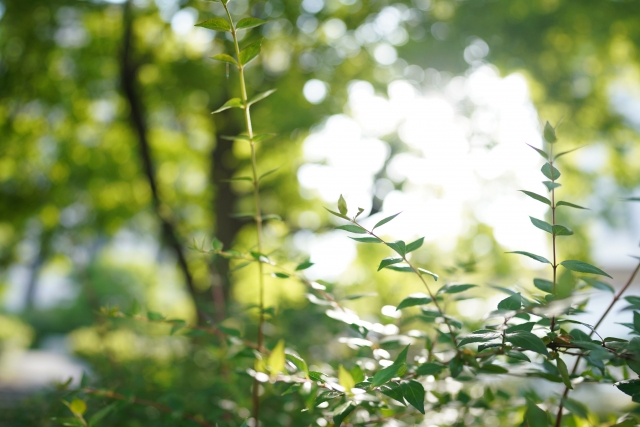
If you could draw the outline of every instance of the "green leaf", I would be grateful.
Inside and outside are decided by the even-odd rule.
[[[585,277],[581,278],[590,286],[596,289],[609,292],[611,293],[615,293],[615,292],[614,288],[610,285],[604,282],[597,280],[593,278]]]
[[[532,146],[533,145],[527,144],[529,146],[541,155],[544,159],[548,161],[549,160],[549,156],[546,152],[542,150]]]
[[[248,101],[247,105],[252,105],[264,99],[275,92],[278,89],[273,89],[262,93],[255,95],[252,99]]]
[[[365,375],[362,369],[359,365],[354,365],[354,367],[349,371],[351,375],[357,386],[358,383],[365,381]]]
[[[356,408],[355,403],[348,401],[343,404],[339,406],[334,410],[332,415],[335,427],[340,427],[345,418]]]
[[[409,273],[414,273],[414,270],[408,265],[393,265],[386,267],[387,269],[400,272]]]
[[[247,420],[245,420],[240,427],[248,427],[247,422]],[[209,0],[212,1],[219,1],[217,0]]]
[[[425,391],[423,386],[418,382],[414,380],[410,380],[402,383],[402,388],[404,396],[408,403],[419,411],[423,414],[425,414],[424,405],[425,395]]]
[[[402,262],[404,260],[401,258],[397,258],[389,257],[382,260],[378,268],[378,272],[379,271],[384,268],[394,264]]]
[[[297,271],[301,271],[309,268],[315,264],[309,260],[306,260],[298,265],[295,269]]]
[[[396,308],[396,310],[400,310],[404,308],[420,305],[425,305],[430,303],[434,300],[427,295],[423,293],[416,293],[410,295],[403,300]]]
[[[422,246],[424,241],[424,237],[422,237],[406,245],[406,253],[409,253],[414,251],[418,249]]]
[[[529,252],[521,251],[513,251],[511,252],[507,252],[505,253],[510,253],[523,255],[531,258],[542,263],[552,264],[551,263],[551,262],[545,258],[541,256],[533,254]]]
[[[267,365],[268,365],[271,376],[274,376],[280,373],[285,373],[285,364],[286,358],[285,353],[284,340],[280,340],[273,349],[267,360]]]
[[[390,382],[381,386],[379,390],[384,394],[390,397],[398,402],[404,406],[406,406],[404,399],[403,387],[399,384],[394,382]]]
[[[539,195],[536,193],[524,190],[519,190],[528,196],[536,200],[551,206],[551,204],[550,200],[543,196]]]
[[[527,422],[527,427],[549,427],[549,422],[548,418],[547,413],[532,402],[528,400],[527,403],[527,409],[525,414],[525,418]]]
[[[84,426],[83,422],[79,419],[74,417],[63,417],[61,418],[52,418],[52,420],[62,424],[63,426],[78,427],[84,427]]]
[[[272,133],[268,133],[264,134],[260,134],[254,135],[252,141],[256,142],[256,143],[270,139],[276,136],[278,134]]]
[[[211,113],[215,114],[228,109],[233,108],[244,108],[244,106],[240,98],[232,98],[223,105],[223,106],[216,110]]]
[[[405,365],[409,346],[406,346],[398,356],[392,365],[382,369],[376,373],[371,381],[373,387],[378,387],[381,385],[386,383],[396,376],[401,367]]]
[[[462,373],[464,365],[463,361],[458,355],[456,356],[450,360],[449,364],[449,368],[451,373],[451,377],[456,378]]]
[[[349,218],[344,214],[333,211],[325,207],[325,211],[326,210],[333,215],[344,219],[349,220]]]
[[[148,311],[147,314],[147,318],[152,321],[159,321],[164,319],[164,316],[161,314],[156,312]]]
[[[520,293],[515,293],[517,294],[512,295],[505,299],[499,302],[497,308],[500,310],[513,310],[515,311],[520,310],[522,303],[522,297]]]
[[[487,342],[501,337],[503,333],[489,330],[479,330],[471,334],[461,337],[458,343],[458,346],[461,346],[472,343]]]
[[[250,177],[236,177],[234,178],[221,180],[221,182],[238,182],[245,181],[250,182],[254,180]]]
[[[406,245],[404,241],[400,240],[397,241],[388,243],[386,244],[400,255],[404,257],[406,254]]]
[[[562,401],[564,402],[564,406],[567,410],[580,418],[584,419],[588,419],[589,412],[587,407],[582,403],[570,398],[566,398]]]
[[[557,139],[554,127],[552,127],[548,121],[545,124],[543,134],[544,139],[549,143],[554,144],[557,140]],[[536,427],[534,426],[529,426],[532,427]]]
[[[212,248],[217,251],[219,251],[223,249],[223,243],[218,239],[214,237],[212,241]]]
[[[523,323],[509,326],[506,330],[506,333],[509,333],[519,331],[524,331],[531,332],[531,331],[535,325],[535,322],[527,322]]]
[[[558,180],[561,175],[561,173],[553,166],[549,163],[545,163],[541,169],[541,171],[545,177],[546,177],[552,181]]]
[[[366,234],[366,230],[365,230],[359,226],[350,224],[346,224],[348,225],[344,225],[336,227],[335,229],[342,230],[353,233],[360,234]]]
[[[436,274],[432,272],[422,268],[418,268],[418,270],[421,274],[425,274],[430,276],[436,281],[438,280],[439,276]]]
[[[531,332],[523,331],[516,331],[516,332],[505,334],[505,341],[522,348],[526,350],[530,350],[543,355],[548,356],[548,352],[546,346],[542,340]]]
[[[543,279],[536,278],[533,281],[535,287],[545,292],[549,293],[553,293],[553,282]]]
[[[631,379],[633,380],[621,381],[614,384],[619,390],[628,395],[632,396],[636,395],[640,393],[640,379]]]
[[[211,58],[222,62],[229,63],[235,65],[237,65],[237,61],[231,56],[227,54],[218,54],[214,56]]]
[[[231,26],[227,20],[219,17],[215,17],[208,20],[199,23],[194,25],[201,27],[217,31],[231,31]]]
[[[262,174],[258,179],[258,181],[260,181],[264,179],[266,177],[274,173],[281,168],[279,167],[276,168],[271,170],[270,170]]]
[[[444,370],[444,366],[437,363],[429,362],[423,364],[418,367],[416,371],[416,375],[421,376],[431,375],[435,375],[439,373]]]
[[[544,221],[535,218],[530,216],[530,220],[533,225],[538,228],[551,234],[553,234],[553,232],[552,225]]]
[[[590,264],[581,261],[575,260],[566,260],[560,263],[561,265],[569,270],[583,273],[603,275],[612,278],[611,276],[602,270]]]
[[[508,351],[507,350],[506,355],[512,358],[530,363],[532,361],[525,354],[517,351]]]
[[[402,212],[395,214],[385,218],[381,220],[374,226],[372,230],[375,230],[376,228],[381,226],[391,221],[392,220]]]
[[[556,360],[557,364],[557,367],[563,382],[568,389],[573,389],[570,379],[569,372],[566,364],[559,356]]]
[[[556,203],[556,207],[565,206],[574,208],[578,209],[589,210],[589,208],[586,208],[578,205],[563,201],[560,201]]]
[[[89,426],[93,427],[97,423],[99,422],[105,417],[116,407],[117,403],[113,403],[96,412],[89,418],[88,422]]]
[[[444,286],[437,291],[437,294],[445,293],[449,294],[453,294],[462,292],[474,287],[477,287],[477,285],[469,284],[450,284]]]
[[[267,21],[252,17],[246,17],[248,18],[244,18],[237,22],[236,27],[237,30],[244,29],[248,29],[260,26],[265,24]]]
[[[382,243],[382,240],[378,239],[380,238],[372,237],[352,237],[350,236],[348,237],[356,241],[364,243]]]
[[[352,388],[354,388],[356,383],[355,382],[349,371],[346,370],[343,365],[339,365],[339,372],[338,376],[339,384],[343,387],[344,387],[347,392],[350,392]]]
[[[297,355],[292,353],[286,352],[285,355],[286,359],[293,363],[299,371],[304,373],[308,376],[309,372],[307,363],[302,358]]]
[[[338,209],[341,215],[346,215],[348,211],[348,209],[346,201],[341,194],[338,201]]]
[[[555,156],[554,160],[558,159],[560,157],[575,151],[585,147],[588,145],[583,145],[570,150],[565,151],[560,153]]]
[[[572,235],[574,234],[572,230],[562,225],[557,224],[552,226],[552,230],[554,235],[559,236],[567,236]]]
[[[246,65],[260,53],[261,48],[262,38],[250,44],[241,51],[239,56],[239,60],[242,65]]]
[[[549,192],[559,187],[561,187],[561,184],[549,181],[543,181],[542,183],[546,186]]]

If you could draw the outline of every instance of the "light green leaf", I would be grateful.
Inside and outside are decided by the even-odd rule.
[[[553,166],[549,163],[545,163],[541,169],[541,172],[549,179],[553,181],[557,180],[561,175],[561,173]]]
[[[530,332],[524,331],[517,331],[512,333],[507,333],[505,336],[505,341],[522,348],[526,350],[530,350],[543,355],[548,356],[548,352],[546,346],[542,340],[537,336]]]
[[[246,65],[260,53],[261,48],[262,38],[250,44],[241,51],[239,57],[240,62],[242,65]]]
[[[530,216],[531,223],[536,227],[551,234],[553,234],[553,232],[552,225],[544,221],[535,218]]]
[[[252,17],[248,17],[240,20],[236,25],[236,29],[248,29],[263,25],[268,21],[266,21]]]
[[[274,133],[268,133],[266,134],[260,134],[254,135],[252,141],[258,143],[256,142],[261,142],[272,138],[278,135]]]
[[[194,25],[201,27],[217,31],[231,31],[231,26],[227,20],[219,17],[215,17],[208,20],[199,23]]]
[[[286,361],[284,340],[280,340],[277,344],[273,349],[267,360],[267,366],[269,367],[269,371],[272,377],[280,373],[285,373],[285,361]]]
[[[506,252],[506,253],[510,253],[523,255],[531,258],[542,263],[552,264],[551,263],[551,262],[545,258],[541,256],[528,252],[522,251],[514,251],[510,252]]]
[[[422,268],[418,268],[418,270],[421,274],[425,274],[430,276],[436,281],[438,280],[439,276],[436,274],[432,272]]]
[[[516,310],[514,311],[520,310],[522,303],[522,297],[520,293],[516,293],[499,302],[497,308],[500,310]]]
[[[232,98],[223,105],[223,106],[216,110],[211,113],[215,114],[228,109],[233,108],[244,108],[244,106],[240,98]]]
[[[573,389],[570,379],[569,372],[566,363],[560,358],[562,357],[558,357],[556,360],[557,364],[557,367],[563,382],[567,388],[572,389]]]
[[[401,386],[402,388],[404,397],[410,405],[417,409],[417,410],[423,414],[425,414],[424,405],[425,395],[425,391],[423,386],[418,382],[414,380],[410,380],[407,382],[403,382]]]
[[[603,275],[612,278],[611,276],[602,270],[590,264],[581,261],[575,260],[566,260],[560,263],[561,265],[569,270],[584,273]]]
[[[554,144],[557,140],[556,133],[554,127],[552,127],[548,121],[545,124],[543,134],[544,139],[549,143]]]
[[[222,62],[224,62],[229,63],[235,65],[237,65],[237,61],[231,56],[227,54],[218,54],[214,56],[211,58]]]
[[[437,291],[437,294],[445,293],[450,294],[459,293],[467,290],[474,287],[477,287],[477,285],[471,284],[450,284],[444,286]]]
[[[396,308],[396,310],[400,310],[404,308],[420,305],[425,305],[430,303],[434,300],[427,295],[423,293],[416,293],[410,295],[403,300]]]
[[[402,212],[395,214],[385,218],[381,220],[374,226],[372,230],[375,230],[376,228],[381,226],[387,223],[392,220]]]
[[[352,391],[350,390],[355,387],[355,382],[352,376],[349,371],[346,370],[343,365],[339,365],[339,373],[338,377],[339,383],[342,387],[344,387],[347,392],[348,392]]]
[[[279,167],[274,169],[273,169],[266,172],[261,175],[258,179],[258,181],[260,181],[264,179],[266,177],[274,173],[281,168]]]
[[[338,209],[341,215],[346,215],[348,211],[348,209],[346,201],[341,194],[338,201]]]
[[[362,243],[382,243],[382,240],[378,239],[380,238],[372,237],[353,237],[349,236],[349,238]]]
[[[251,177],[237,177],[229,179],[224,179],[219,182],[239,182],[243,181],[250,182],[253,180]]]
[[[550,200],[536,193],[524,190],[519,190],[528,196],[536,200],[551,206],[551,204]]]
[[[76,415],[83,415],[86,411],[87,407],[86,403],[82,400],[77,398],[74,398],[68,406],[71,411]]]
[[[424,241],[424,237],[422,237],[406,245],[406,253],[409,253],[418,249],[422,246]]]
[[[344,225],[336,227],[335,229],[342,230],[353,233],[360,234],[366,234],[366,230],[365,230],[359,226],[355,225],[347,224],[348,225]]]
[[[575,204],[563,201],[560,201],[556,203],[556,207],[565,206],[574,208],[578,209],[589,210],[589,209]]]
[[[274,93],[277,89],[273,89],[262,93],[255,95],[252,99],[248,101],[248,105],[252,105],[264,99]]]
[[[561,187],[561,184],[549,181],[543,181],[542,183],[546,186],[549,192],[559,187]]]
[[[218,239],[214,237],[212,241],[212,248],[217,251],[219,251],[223,249],[223,243]]]
[[[389,257],[382,260],[378,268],[378,272],[379,271],[384,268],[394,264],[402,262],[404,260],[401,258],[397,258]]]
[[[560,157],[575,151],[585,147],[588,145],[583,145],[570,150],[566,151],[560,153],[555,156],[554,160],[558,159]]]

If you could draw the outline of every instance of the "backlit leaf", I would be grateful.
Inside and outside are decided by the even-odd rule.
[[[343,365],[339,365],[339,375],[338,373],[339,384],[343,387],[344,387],[347,392],[350,392],[352,388],[354,388],[356,383],[355,382],[352,376],[349,371],[346,370]]]
[[[345,418],[356,408],[355,403],[348,401],[334,409],[332,415],[335,427],[340,427]]]
[[[248,101],[248,105],[252,105],[264,99],[275,92],[278,89],[273,89],[262,93],[255,95],[252,99]]]
[[[548,120],[545,124],[543,134],[544,139],[549,143],[555,143],[557,140],[556,133],[554,127],[549,124]]]
[[[228,109],[233,108],[244,108],[244,106],[240,98],[233,98],[228,101],[222,106],[216,110],[211,113],[215,114]]]
[[[246,17],[248,18],[244,18],[237,22],[236,27],[236,29],[248,29],[263,25],[268,21],[266,21],[252,17]]]
[[[612,278],[611,276],[602,270],[588,263],[576,260],[566,260],[560,263],[560,264],[569,270],[577,272],[602,275]]]
[[[227,54],[218,54],[214,56],[211,58],[222,62],[229,63],[234,65],[238,65],[235,59],[231,56]]]
[[[262,38],[252,43],[247,46],[241,51],[239,56],[239,60],[242,65],[246,65],[260,53],[261,48]]]
[[[201,27],[217,31],[230,31],[231,27],[228,21],[226,19],[215,17],[199,23],[194,25]]]
[[[420,305],[425,305],[430,303],[434,300],[427,295],[423,293],[417,293],[407,296],[396,308],[396,310],[400,310],[404,308]]]
[[[423,385],[418,382],[414,380],[410,380],[407,382],[403,382],[401,386],[403,391],[404,397],[410,405],[417,409],[417,410],[423,414],[425,413],[424,406],[425,395],[425,391]]]
[[[546,186],[549,192],[559,187],[561,187],[561,184],[549,181],[543,181],[542,183]]]
[[[271,376],[274,376],[280,373],[285,373],[285,361],[286,361],[284,340],[280,340],[277,344],[273,349],[267,360],[267,365],[269,368]]]
[[[341,215],[346,215],[348,211],[348,209],[346,201],[341,194],[338,201],[338,209]]]

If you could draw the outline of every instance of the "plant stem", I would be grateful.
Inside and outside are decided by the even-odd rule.
[[[596,330],[602,323],[613,307],[629,287],[640,270],[640,262],[639,262],[625,284],[615,296],[590,333],[589,337],[593,336]],[[570,389],[565,387],[559,406],[556,418],[555,427],[560,427],[564,405],[564,401],[568,396]],[[578,355],[574,364],[570,375],[575,375],[577,371],[582,355]]]
[[[260,204],[259,181],[257,170],[256,148],[253,138],[253,132],[244,76],[244,66],[241,61],[240,56],[240,50],[235,25],[232,18],[226,3],[222,2],[230,24],[236,55],[237,65],[244,113],[245,123],[251,151],[251,158],[252,178],[255,212],[255,217],[257,240],[257,251],[262,254],[262,217]],[[257,344],[259,349],[263,347],[264,333],[263,335],[264,317],[264,288],[263,267],[262,263],[258,263],[259,285],[259,313],[258,336]],[[260,410],[259,391],[260,383],[254,378],[253,391],[253,417],[255,421],[255,427],[259,427],[259,414]]]
[[[556,242],[556,236],[555,231],[552,234],[552,239],[553,261],[552,267],[553,269],[553,295],[556,296],[557,271],[558,263],[557,265]],[[556,215],[555,192],[555,186],[552,186],[551,195],[552,223],[552,227],[556,225]],[[551,179],[552,183],[555,184],[555,180],[556,178],[554,173],[553,158],[553,144],[550,144],[549,165],[550,163]],[[551,333],[553,334],[555,330],[555,326],[556,320],[555,316],[552,316],[551,325]]]

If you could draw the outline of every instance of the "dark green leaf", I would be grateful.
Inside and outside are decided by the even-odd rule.
[[[278,89],[273,89],[268,91],[255,95],[252,99],[248,101],[248,105],[252,105],[264,99],[275,92]]]
[[[532,362],[531,361],[528,356],[527,356],[523,353],[516,351],[510,351],[506,352],[507,357],[508,356],[515,359],[528,362]]]
[[[575,204],[563,201],[560,201],[556,203],[556,207],[565,206],[579,209],[588,210],[588,208],[582,207],[578,205],[575,205]]]
[[[555,167],[548,163],[545,163],[541,169],[541,172],[549,179],[553,181],[557,180],[561,175],[561,174]]]
[[[451,359],[449,363],[449,367],[451,374],[452,378],[456,378],[462,373],[464,365],[464,364],[462,360],[459,356],[455,356],[455,357]]]
[[[566,364],[559,356],[556,360],[557,364],[557,367],[563,382],[567,388],[572,389],[573,389],[570,379],[569,372]]]
[[[387,269],[400,272],[410,273],[414,273],[413,269],[410,266],[406,265],[390,265],[392,266],[388,266]]]
[[[513,325],[509,326],[506,330],[506,333],[510,333],[518,331],[524,331],[531,332],[535,323],[536,322],[526,322],[521,324]]]
[[[421,365],[417,368],[416,373],[418,376],[435,375],[441,372],[444,368],[444,366],[436,363],[428,362],[430,363],[425,363]]]
[[[522,303],[522,297],[520,293],[517,293],[499,302],[497,308],[500,310],[513,310],[515,311],[520,310]]]
[[[613,293],[615,292],[613,287],[610,285],[604,282],[589,277],[586,277],[582,278],[588,285],[596,289]]]
[[[552,127],[548,121],[545,124],[543,134],[544,139],[549,143],[554,144],[557,140],[556,133],[554,127]],[[529,426],[532,427],[537,427],[535,426]]]
[[[279,278],[285,279],[291,277],[288,274],[280,272],[276,272],[272,273],[273,276]]]
[[[533,192],[523,190],[519,190],[528,196],[536,200],[551,206],[551,204],[550,200],[545,197]]]
[[[94,425],[100,421],[107,415],[116,407],[117,403],[111,403],[111,404],[99,410],[90,417],[88,421],[89,426],[93,427]]]
[[[237,65],[237,63],[235,59],[231,56],[227,54],[218,54],[214,56],[211,58],[222,62],[224,62],[229,63],[233,65]]]
[[[374,226],[372,230],[387,223],[392,220],[401,213],[402,212],[395,214],[385,218],[381,220]]]
[[[260,53],[261,48],[262,38],[250,44],[241,51],[239,57],[240,62],[242,65],[246,65]]]
[[[536,227],[551,234],[553,234],[552,225],[544,221],[537,219],[533,217],[530,217],[531,223]]]
[[[549,192],[559,187],[561,187],[561,184],[552,182],[550,181],[543,181],[542,183],[546,186]]]
[[[400,240],[397,241],[388,243],[386,245],[390,247],[400,255],[404,257],[406,254],[406,246],[404,241]]]
[[[257,18],[249,17],[248,17],[240,20],[236,25],[236,29],[248,29],[263,25],[268,22]]]
[[[548,352],[546,346],[542,340],[531,332],[523,331],[517,331],[517,332],[506,334],[505,341],[510,343],[521,348],[539,353],[543,355],[548,356]]]
[[[543,279],[536,278],[533,281],[535,287],[545,292],[549,293],[553,293],[553,282]]]
[[[612,278],[611,276],[602,270],[590,264],[581,261],[575,260],[566,260],[560,263],[560,264],[569,270],[584,273],[603,275]]]
[[[365,230],[359,226],[350,224],[346,224],[348,225],[344,225],[336,227],[336,229],[358,234],[366,234],[366,230]]]
[[[477,287],[477,285],[469,284],[450,284],[444,286],[437,291],[437,294],[445,293],[450,294],[459,293],[467,290],[474,287]]]
[[[311,260],[306,260],[298,265],[295,270],[298,271],[304,270],[309,268],[315,264],[309,261]]]
[[[386,383],[396,376],[401,367],[405,365],[409,346],[406,346],[400,353],[396,359],[393,364],[381,370],[376,373],[371,381],[373,387],[377,387],[381,385]]]
[[[549,159],[549,158],[548,154],[544,151],[533,146],[529,144],[526,144],[529,146],[541,155],[544,159],[548,161]]]
[[[404,308],[420,305],[425,305],[430,303],[434,300],[427,295],[423,293],[417,293],[407,296],[396,308],[396,310],[400,310]]]
[[[244,106],[240,98],[232,98],[223,105],[223,106],[216,110],[211,113],[215,114],[228,109],[233,108],[244,108]]]
[[[382,243],[382,240],[379,239],[375,237],[353,237],[349,236],[349,238],[362,243]]]
[[[587,407],[582,403],[570,398],[566,398],[562,401],[564,402],[564,406],[567,410],[580,418],[587,420],[589,412]]]
[[[346,201],[341,194],[338,201],[338,209],[341,215],[346,215],[348,211],[348,209]]]
[[[194,25],[201,27],[217,31],[230,31],[231,27],[228,21],[226,19],[215,17],[208,20],[202,22]]]
[[[480,367],[480,371],[482,371],[495,374],[505,374],[509,372],[508,369],[505,368],[501,366],[488,363],[489,364],[485,364]]]
[[[527,409],[525,414],[525,418],[527,422],[527,427],[549,427],[549,423],[547,413],[532,402],[527,400]]]
[[[355,403],[348,401],[343,404],[337,407],[333,412],[333,420],[336,427],[340,427],[345,418],[356,408]]]
[[[425,413],[424,407],[425,393],[424,387],[418,382],[414,380],[410,380],[402,383],[402,388],[404,396],[408,403],[419,411],[423,414]]]
[[[406,253],[409,253],[414,251],[418,249],[422,246],[424,241],[424,237],[422,237],[406,245]]]
[[[308,375],[310,376],[308,377],[314,381],[323,381],[322,377],[326,375],[322,373],[314,371],[309,371]]]
[[[633,379],[630,380],[618,382],[614,384],[619,390],[626,394],[631,396],[635,395],[640,394],[640,379]]]
[[[471,343],[486,342],[496,339],[500,338],[503,334],[500,332],[488,330],[480,330],[468,335],[461,337],[460,338],[458,345],[461,346]]]
[[[379,271],[384,268],[394,264],[402,262],[404,260],[401,258],[397,258],[389,257],[382,260],[378,268],[378,272]]]
[[[553,233],[557,236],[567,236],[572,235],[574,234],[572,230],[565,226],[556,224],[552,226]]]
[[[552,264],[551,263],[551,262],[545,258],[541,256],[533,254],[529,252],[521,251],[513,251],[511,252],[507,252],[505,253],[510,253],[523,255],[531,258],[542,263]]]
[[[398,402],[404,406],[406,406],[404,399],[403,389],[401,385],[395,382],[389,382],[389,383],[382,385],[379,390],[384,394],[390,397]]]

